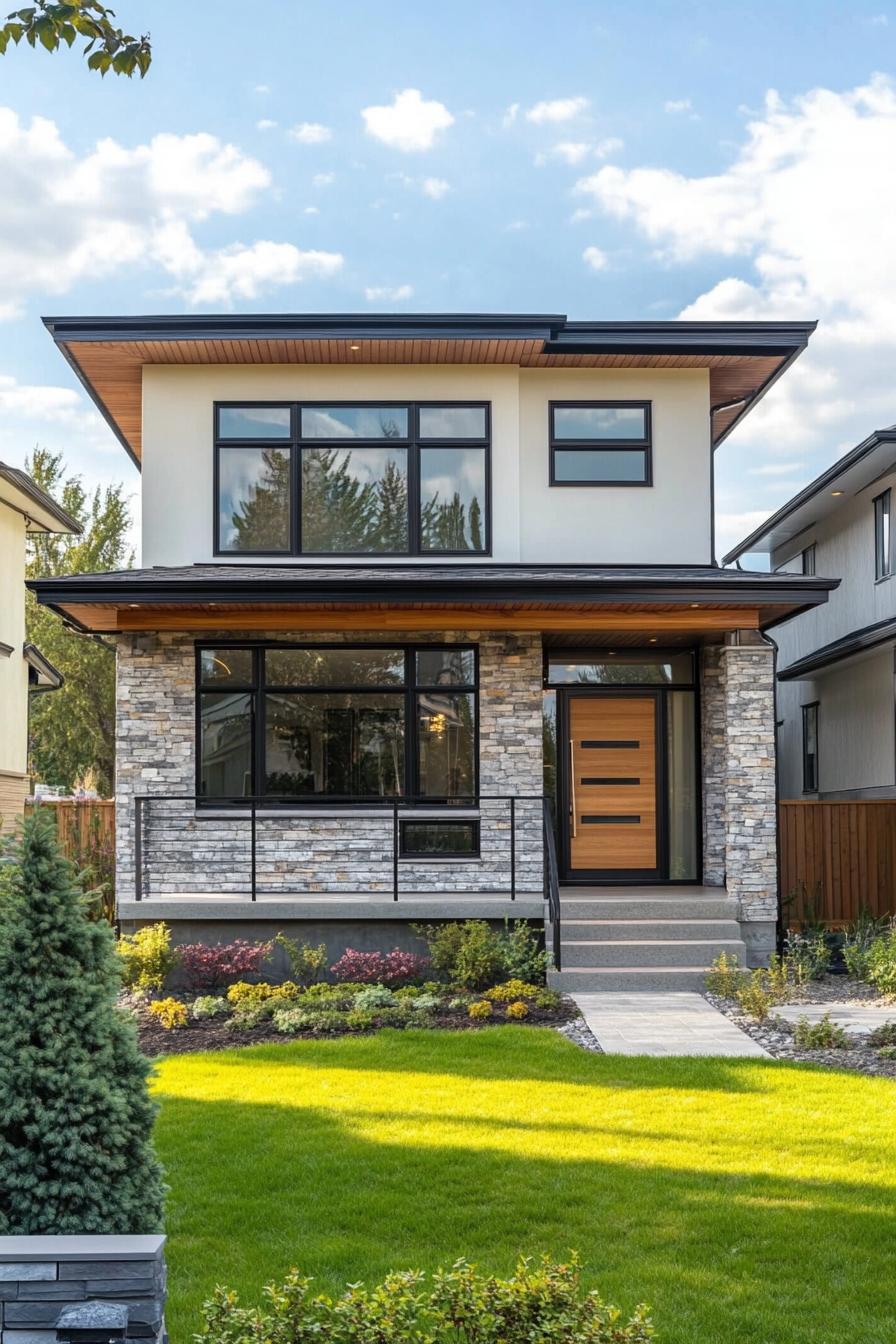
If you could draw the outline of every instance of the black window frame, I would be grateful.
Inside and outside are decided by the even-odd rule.
[[[808,794],[818,794],[820,784],[819,713],[820,701],[817,700],[801,705],[802,740],[801,745],[802,773],[802,792]],[[814,724],[815,752],[810,754],[807,749],[808,741],[808,724],[810,712],[813,714]]]
[[[445,807],[478,805],[480,782],[480,675],[479,644],[472,642],[343,641],[309,642],[239,639],[199,639],[194,646],[195,727],[195,789],[197,806],[244,806],[249,795],[263,800],[265,806],[300,809],[306,806],[375,806],[397,802],[410,806]],[[311,694],[363,693],[390,694],[402,699],[404,710],[404,794],[371,796],[348,796],[328,794],[275,795],[262,792],[258,786],[265,779],[266,696],[273,692]],[[421,693],[436,692],[473,696],[473,793],[446,798],[419,793],[419,740],[417,702]],[[202,778],[202,694],[216,693],[249,694],[250,712],[252,794],[236,797],[204,794]],[[264,654],[269,651],[309,651],[399,650],[404,656],[404,681],[402,685],[376,686],[325,685],[317,687],[268,684],[264,678]],[[202,684],[202,654],[209,649],[250,649],[253,655],[253,684],[236,683],[219,687]],[[473,682],[437,686],[417,679],[416,662],[418,652],[448,653],[461,650],[473,653]]]
[[[440,862],[445,861],[454,862],[481,859],[481,824],[479,818],[439,818],[406,816],[401,819],[399,825],[399,858],[411,861]],[[426,825],[447,826],[457,828],[469,828],[472,834],[472,847],[468,849],[429,851],[421,849],[407,849],[406,831],[409,826],[428,826]]]
[[[816,566],[817,550],[816,543],[812,543],[801,551],[801,571],[804,576],[814,576],[816,573]]]
[[[892,490],[888,488],[873,498],[875,575],[875,582],[881,582],[892,577],[894,572],[893,559],[894,548],[893,535]],[[884,514],[887,521],[887,546],[884,545],[884,529],[883,524]]]
[[[559,488],[605,487],[639,488],[653,487],[652,401],[637,399],[575,399],[571,400],[550,400],[548,404],[548,430],[550,454],[549,467],[549,486]],[[557,438],[555,432],[555,412],[559,409],[625,409],[638,408],[644,412],[644,435],[641,439],[623,438],[583,438],[579,439]],[[581,479],[557,479],[555,467],[555,455],[558,450],[581,451],[638,451],[644,454],[645,473],[643,480]]]
[[[396,398],[341,401],[334,399],[292,401],[284,399],[214,401],[213,408],[213,557],[231,559],[283,556],[311,559],[386,559],[412,557],[437,561],[443,558],[487,558],[492,556],[492,402],[483,400],[433,400],[413,401]],[[408,549],[387,551],[314,551],[302,549],[302,452],[304,448],[331,447],[381,448],[390,444],[407,450]],[[221,548],[220,521],[220,454],[234,448],[277,448],[288,453],[290,464],[289,507],[289,550],[238,550]],[[483,549],[437,550],[422,548],[421,539],[420,454],[427,448],[481,448],[484,458]],[[406,407],[408,414],[408,437],[399,439],[323,438],[301,437],[301,411],[331,407],[345,409]],[[220,431],[220,410],[246,407],[251,409],[290,408],[290,437],[221,438]],[[421,438],[419,431],[419,410],[444,407],[484,410],[485,436],[472,438]]]

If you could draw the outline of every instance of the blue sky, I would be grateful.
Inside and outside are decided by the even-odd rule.
[[[136,491],[135,471],[82,394],[38,321],[41,313],[187,311],[549,311],[580,318],[767,317],[819,318],[821,325],[808,354],[718,453],[719,544],[729,545],[871,429],[896,421],[896,58],[896,7],[884,4],[523,3],[271,3],[259,8],[265,28],[245,29],[246,3],[118,0],[118,18],[131,31],[151,30],[155,59],[146,81],[99,80],[75,53],[9,52],[0,69],[0,456],[17,464],[36,443],[60,449],[90,483],[123,480]]]

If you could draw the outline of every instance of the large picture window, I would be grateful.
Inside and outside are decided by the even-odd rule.
[[[490,550],[490,416],[488,403],[219,404],[215,408],[215,553],[230,555],[440,555],[487,554]]]
[[[477,657],[475,648],[443,645],[422,647],[253,645],[219,645],[197,648],[198,794],[209,800],[228,801],[254,795],[281,802],[322,799],[347,802],[410,797],[440,802],[475,798],[477,790]]]
[[[633,401],[598,401],[558,402],[549,403],[550,481],[551,486],[652,485],[651,432],[651,407],[649,402]]]

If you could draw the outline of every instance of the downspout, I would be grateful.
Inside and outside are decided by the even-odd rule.
[[[773,651],[773,714],[775,738],[775,804],[776,840],[776,864],[777,886],[776,948],[779,956],[783,954],[785,933],[783,921],[781,882],[782,866],[779,840],[780,822],[780,778],[779,733],[777,681],[777,666],[779,649],[775,640],[763,631],[759,631],[760,637]]]

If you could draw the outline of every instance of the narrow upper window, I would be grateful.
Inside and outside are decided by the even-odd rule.
[[[553,402],[549,403],[551,464],[550,483],[555,486],[588,485],[650,485],[652,481],[651,438],[651,410],[649,402],[584,401],[580,402]]]
[[[220,404],[216,407],[215,482],[216,554],[399,555],[485,554],[489,551],[490,421],[488,403],[417,404],[413,403],[309,403],[280,405]]]
[[[812,576],[816,575],[816,545],[813,543],[802,551],[801,556],[801,566],[803,575]]]
[[[818,791],[819,785],[818,724],[818,701],[802,706],[802,753],[803,775],[803,792],[814,793]]]
[[[893,565],[891,523],[891,491],[888,489],[874,499],[875,576],[877,581],[891,576],[893,572]]]

